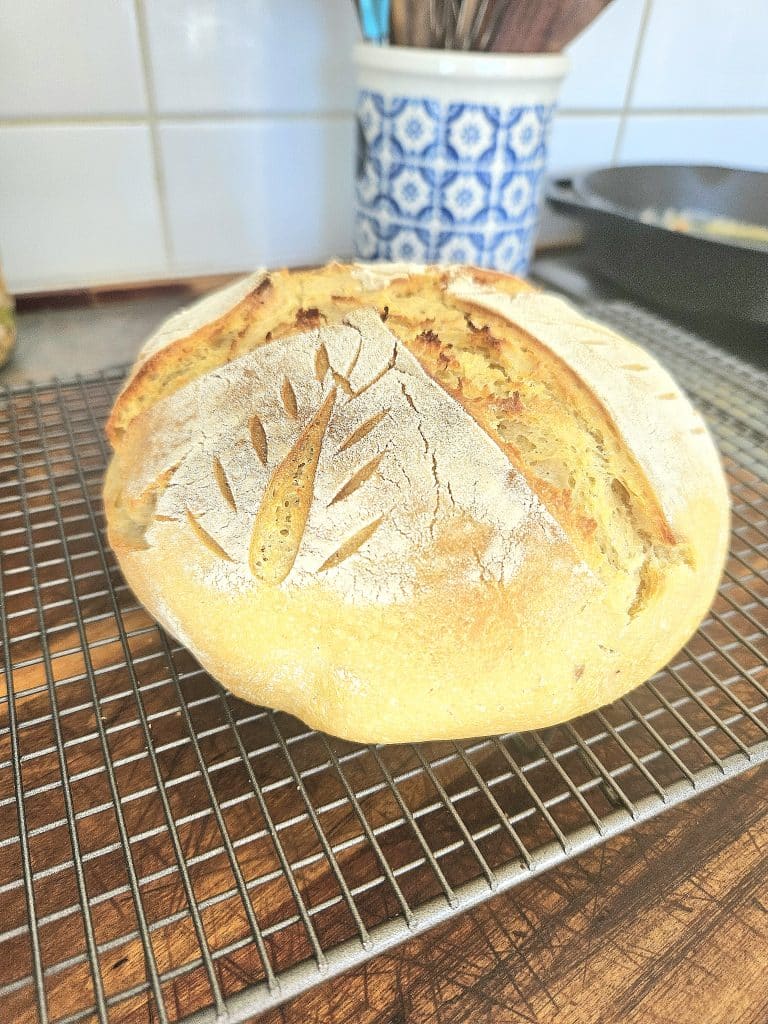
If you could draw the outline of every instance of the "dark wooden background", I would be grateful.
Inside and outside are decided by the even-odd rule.
[[[162,987],[171,1020],[210,1005],[210,987],[199,955],[179,873],[165,873],[178,859],[163,822],[176,822],[196,901],[232,894],[201,912],[207,942],[219,951],[250,932],[214,815],[194,816],[212,806],[201,763],[233,840],[247,839],[236,855],[245,879],[256,880],[260,927],[276,927],[296,911],[285,879],[271,876],[277,855],[251,800],[255,785],[237,759],[234,728],[224,728],[228,703],[186,652],[169,644],[122,585],[110,555],[99,557],[91,518],[98,509],[104,456],[96,424],[112,403],[111,389],[94,379],[66,393],[51,388],[16,402],[23,467],[16,466],[16,437],[6,439],[0,482],[7,496],[2,571],[18,722],[18,742],[36,905],[51,1020],[73,1015],[95,1024],[94,1001],[73,851],[88,855],[83,876],[107,999],[145,983],[145,961],[100,744],[90,679],[97,672],[99,709],[125,820],[158,970],[172,976]],[[545,1024],[768,1024],[768,769],[757,769],[513,890],[340,978],[334,979],[261,1018],[262,1024],[384,1024],[541,1022]],[[729,647],[708,662],[736,695],[751,707],[766,665],[766,487],[753,473],[731,464],[737,534],[728,580],[714,608],[719,618],[692,640],[684,680],[697,691],[710,679],[696,660]],[[0,933],[0,983],[11,989],[0,1003],[0,1024],[38,1024],[15,801],[10,727],[0,721]],[[334,884],[305,809],[339,799],[322,823],[336,845],[359,834],[359,825],[331,766],[306,778],[307,802],[292,783],[285,756],[258,759],[258,778],[274,821],[297,823],[281,832],[289,863],[308,861],[299,881],[309,905],[321,906]],[[249,941],[221,960],[218,974],[225,997],[263,979],[256,947]],[[299,922],[272,932],[268,950],[279,971],[312,955]],[[243,749],[264,752],[275,745],[270,716],[234,708]],[[338,855],[342,871],[353,888],[379,872],[372,850],[354,844]],[[111,1008],[113,1024],[156,1024],[150,995],[144,989]],[[356,927],[339,902],[314,918],[328,947],[354,935]],[[405,826],[379,836],[389,863],[405,864],[419,853],[414,833]],[[440,889],[435,874],[428,867],[399,877],[414,907]],[[296,771],[327,763],[322,737],[312,736],[291,747]],[[344,763],[347,782],[357,792],[379,775],[370,754]],[[400,816],[387,786],[365,804],[373,826]],[[381,889],[362,903],[369,929],[398,912]],[[435,796],[421,772],[400,785],[401,796],[412,810]],[[68,831],[59,758],[63,749],[78,828]],[[563,788],[559,774],[547,768],[534,784],[541,800]],[[461,806],[469,826],[477,831],[490,811],[479,798]],[[501,830],[487,849],[496,865],[517,856]],[[565,801],[557,814],[566,833],[584,823],[575,801]],[[130,657],[149,725],[144,732],[124,667]],[[544,821],[532,816],[520,825],[531,850],[541,844]],[[509,783],[500,797],[506,815],[526,806],[518,786]],[[448,843],[453,827],[447,810],[430,821],[436,842]],[[722,688],[707,698],[712,711],[726,718],[734,709]],[[704,750],[692,742],[684,755],[691,771],[711,762]],[[575,753],[564,767],[576,785],[591,771]],[[414,756],[404,748],[383,754],[394,775]],[[734,751],[721,728],[707,739],[722,757]],[[614,809],[599,786],[589,795],[600,817]],[[709,724],[705,709],[692,706],[686,711],[694,730]],[[662,785],[674,780],[673,765],[661,759],[653,765]],[[608,772],[626,757],[619,747],[602,751]],[[765,733],[743,721],[742,742],[756,743]],[[633,697],[645,712],[657,699],[643,687]],[[62,439],[79,430],[77,465]],[[282,715],[280,729],[292,736],[307,730]],[[636,755],[651,753],[652,736],[639,733]],[[452,771],[465,769],[453,761],[440,777],[452,792]],[[679,685],[671,676],[661,686],[673,700]],[[456,858],[453,881],[463,882],[463,860]],[[733,642],[763,629],[757,643]],[[160,782],[167,787],[168,813],[160,802]],[[149,746],[159,752],[155,769],[146,755]],[[110,601],[118,593],[120,624]]]
[[[257,1019],[262,1024],[495,1024],[765,1024],[768,1020],[768,769],[756,769],[654,819],[464,915]]]

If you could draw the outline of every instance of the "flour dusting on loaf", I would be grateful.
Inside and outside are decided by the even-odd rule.
[[[137,499],[158,478],[172,470],[170,481],[159,499],[145,538],[151,546],[163,530],[189,516],[221,548],[222,556],[212,559],[207,580],[217,587],[247,587],[249,550],[255,518],[266,502],[275,500],[268,492],[270,481],[332,391],[332,412],[322,439],[304,526],[292,566],[281,586],[307,586],[321,574],[326,583],[354,602],[388,602],[412,596],[421,558],[447,530],[457,531],[449,570],[458,580],[508,582],[524,558],[526,546],[566,542],[561,529],[499,449],[473,419],[433,381],[372,310],[362,309],[350,314],[347,323],[325,327],[262,347],[206,376],[149,410],[142,428],[151,442],[125,494],[126,500]],[[346,542],[371,524],[378,524],[370,536],[345,558],[337,557]],[[254,448],[249,426],[257,416],[266,440],[266,463]],[[322,352],[325,371],[318,374],[318,354]],[[438,547],[431,557],[449,559]],[[294,397],[286,410],[286,386]]]
[[[552,725],[616,699],[660,668],[689,637],[709,608],[724,563],[729,517],[726,483],[711,436],[675,382],[648,352],[517,278],[477,268],[331,264],[317,270],[258,272],[173,317],[149,340],[112,412],[107,430],[114,449],[104,491],[109,538],[128,582],[147,609],[193,653],[203,667],[241,698],[288,711],[313,726],[355,740],[380,743],[462,737]]]
[[[162,349],[191,334],[200,327],[221,318],[235,307],[250,293],[256,289],[265,276],[265,270],[259,270],[229,285],[225,288],[204,297],[170,317],[143,345],[137,357],[137,362],[139,366]]]
[[[712,445],[701,416],[689,403],[672,377],[642,349],[608,328],[582,316],[561,299],[543,293],[502,294],[465,276],[458,276],[449,287],[449,292],[484,309],[496,312],[546,346],[580,377],[605,407],[637,460],[656,489],[670,524],[674,525],[685,511],[689,474],[711,451]],[[714,477],[719,477],[719,467],[715,466]]]

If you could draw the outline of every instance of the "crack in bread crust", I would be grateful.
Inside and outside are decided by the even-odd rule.
[[[241,698],[289,711],[316,728],[371,743],[450,738],[551,725],[614,700],[660,668],[690,635],[711,601],[724,558],[728,519],[724,480],[711,439],[675,383],[646,353],[554,300],[505,275],[468,269],[332,265],[316,272],[261,274],[210,300],[211,323],[197,322],[194,312],[173,319],[150,344],[115,408],[111,427],[115,451],[103,493],[109,537],[130,587],[156,618],[193,652],[199,663]]]
[[[511,302],[531,289],[524,282],[491,272],[473,271],[463,290],[455,272],[436,269],[407,273],[398,270],[356,274],[345,266],[333,265],[319,270],[293,274],[281,271],[263,278],[228,315],[154,354],[127,388],[113,415],[113,439],[118,446],[133,417],[227,363],[262,346],[305,335],[308,326],[342,324],[354,310],[377,309],[386,326],[413,353],[427,373],[456,400],[498,446],[563,529],[591,569],[602,573],[623,572],[635,579],[632,614],[647,601],[666,561],[691,557],[670,528],[655,491],[599,398],[565,361],[511,319],[483,306],[483,294],[492,292]],[[350,401],[354,396],[345,375],[331,370],[326,346],[320,342],[314,354],[314,376],[321,383],[329,372]],[[266,466],[268,439],[259,411],[254,412],[249,426],[252,446]],[[297,419],[296,395],[288,375],[283,377],[280,394],[286,416]],[[632,362],[621,367],[628,372],[645,373],[648,363]],[[229,486],[219,464],[217,479],[221,487]],[[375,425],[386,413],[378,409],[371,418]],[[585,344],[608,345],[598,335]],[[676,392],[659,395],[667,403]],[[373,388],[378,377],[365,384]]]
[[[217,544],[244,582],[240,566],[251,578],[271,586],[307,585],[320,572],[353,600],[395,601],[413,590],[429,561],[452,566],[457,578],[475,578],[480,560],[484,579],[502,581],[514,574],[529,543],[567,545],[566,538],[500,450],[475,421],[431,377],[371,310],[349,312],[346,324],[326,326],[258,348],[166,398],[138,417],[123,447],[140,453],[132,483],[118,498],[121,509],[131,511],[133,495],[146,487],[144,479],[162,480],[162,466],[171,459],[179,464],[171,482],[150,508],[135,506],[150,546],[167,524],[186,518],[200,544],[215,555]],[[251,441],[255,416],[264,427],[265,464]],[[322,344],[330,366],[320,382],[312,371]],[[285,379],[293,380],[294,400],[286,410]],[[132,534],[139,534],[141,525],[134,521]],[[472,545],[480,555],[469,560]]]

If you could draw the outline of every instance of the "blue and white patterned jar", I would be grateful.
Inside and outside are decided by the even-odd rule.
[[[464,263],[523,274],[528,270],[537,224],[546,158],[548,132],[559,87],[568,65],[561,55],[512,56],[362,45],[355,52],[359,83],[355,239],[356,255],[362,259],[413,262]]]

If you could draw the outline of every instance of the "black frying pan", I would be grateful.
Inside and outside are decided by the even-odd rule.
[[[548,182],[547,199],[558,212],[578,218],[585,227],[585,252],[591,264],[605,276],[656,304],[694,314],[724,316],[768,327],[768,245],[682,233],[639,219],[644,210],[691,210],[768,227],[768,173],[712,167],[644,165],[602,169],[571,179],[559,179]]]

